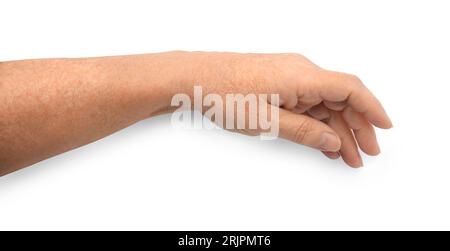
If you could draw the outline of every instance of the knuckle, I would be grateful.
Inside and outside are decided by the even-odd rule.
[[[349,83],[355,86],[359,86],[357,87],[363,86],[363,82],[362,81],[358,76],[351,74],[347,74],[347,76]]]
[[[294,141],[298,143],[302,143],[310,131],[312,127],[312,123],[308,120],[304,120],[298,124],[295,130],[294,139]]]
[[[300,54],[292,54],[292,57],[296,59],[297,61],[302,62],[310,62],[306,57]]]
[[[305,60],[305,57],[303,55],[296,53],[283,53],[285,54],[281,54],[285,57],[292,60],[297,61],[301,61]]]

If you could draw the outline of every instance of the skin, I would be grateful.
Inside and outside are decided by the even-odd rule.
[[[204,94],[217,93],[223,96],[227,93],[280,93],[280,137],[318,149],[331,159],[342,158],[349,166],[358,167],[363,166],[359,149],[370,155],[377,155],[380,151],[373,126],[386,129],[391,128],[392,124],[381,104],[355,75],[324,70],[299,54],[250,54],[203,52],[175,52],[141,55],[75,59],[49,59],[0,62],[0,176],[30,165],[50,157],[95,141],[141,120],[157,115],[171,112],[175,109],[170,106],[171,98],[178,93],[193,95],[193,86],[201,84]]]

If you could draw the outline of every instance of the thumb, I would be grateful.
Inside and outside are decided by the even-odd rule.
[[[297,143],[305,145],[323,151],[335,152],[339,150],[341,146],[341,142],[339,137],[336,132],[324,123],[308,116],[294,113],[284,109],[280,109],[279,125],[281,137]]]

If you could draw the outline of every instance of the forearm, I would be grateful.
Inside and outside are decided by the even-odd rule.
[[[0,63],[0,176],[52,156],[97,140],[138,121],[166,111],[169,107],[172,94],[183,83],[182,79],[186,69],[180,68],[182,58],[171,53],[158,54],[81,59],[61,59],[20,61]]]

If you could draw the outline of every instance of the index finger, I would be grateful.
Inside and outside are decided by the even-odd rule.
[[[392,127],[392,123],[381,103],[361,81],[357,76],[324,70],[320,70],[314,77],[315,85],[319,87],[317,89],[319,93],[317,94],[324,100],[337,102],[346,101],[351,106],[353,110],[362,114],[374,125],[380,128],[388,129]]]

